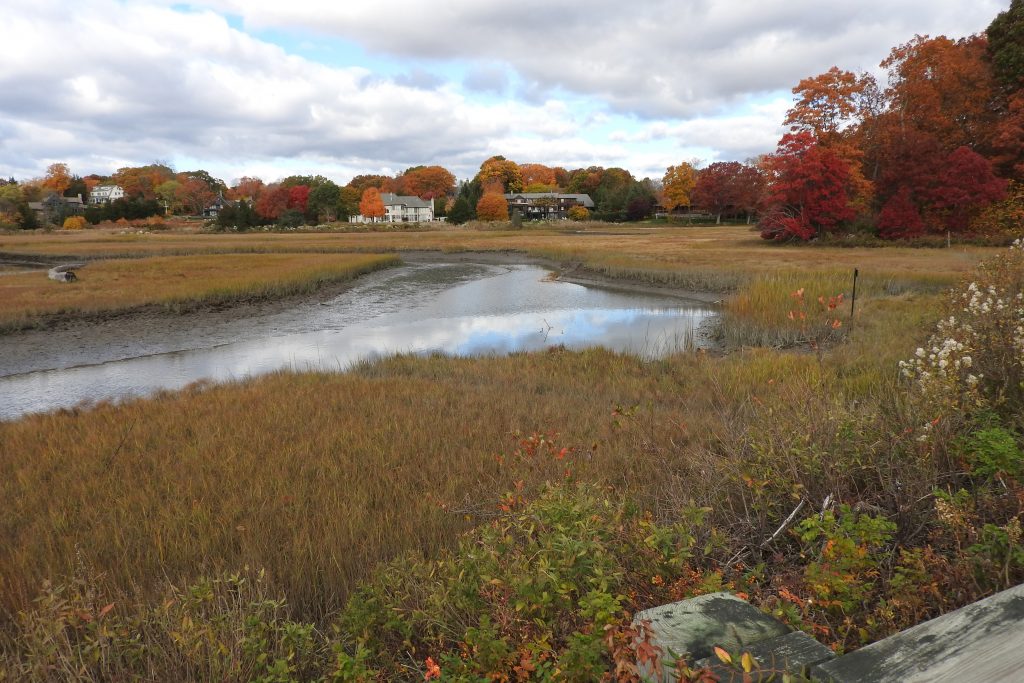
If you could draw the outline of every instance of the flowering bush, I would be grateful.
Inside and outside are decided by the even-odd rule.
[[[918,392],[938,418],[955,410],[975,410],[986,408],[998,411],[1005,406],[1018,405],[1024,390],[1024,240],[1017,240],[1009,251],[981,265],[977,278],[960,291],[953,291],[951,299],[951,315],[940,321],[927,344],[916,351],[914,358],[900,362],[902,376],[915,383]]]

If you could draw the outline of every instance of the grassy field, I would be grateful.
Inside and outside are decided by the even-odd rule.
[[[89,231],[23,235],[16,234],[0,235],[0,253],[32,253],[69,256],[108,257],[166,254],[272,252],[383,252],[403,250],[478,251],[519,251],[563,261],[582,261],[621,277],[640,277],[641,271],[670,280],[681,272],[709,272],[735,274],[791,269],[810,270],[859,268],[893,277],[951,278],[968,271],[984,255],[994,253],[994,248],[958,246],[951,249],[803,247],[788,247],[767,243],[746,227],[651,228],[598,223],[572,224],[578,231],[545,228],[511,231],[478,231],[462,229],[401,233],[369,233],[347,234],[321,233],[257,233],[253,234],[153,233],[123,235],[101,231]]]
[[[276,297],[310,291],[326,283],[344,280],[400,262],[394,255],[342,254],[275,254],[254,254],[171,256],[95,261],[81,270],[78,283],[66,284],[48,280],[44,272],[10,274],[0,278],[0,330],[28,327],[60,314],[96,314],[154,305],[180,311],[194,305]]]
[[[199,387],[127,403],[27,417],[0,427],[0,648],[27,667],[82,652],[75,598],[133,616],[188,603],[184,597],[165,598],[166,585],[245,568],[265,568],[268,595],[288,596],[288,618],[306,620],[326,634],[357,586],[368,586],[381,631],[399,629],[374,645],[360,637],[351,605],[336,634],[347,653],[371,646],[381,670],[403,671],[401,679],[422,680],[423,647],[455,649],[476,657],[484,621],[474,612],[466,635],[422,606],[433,590],[442,612],[449,601],[436,564],[469,529],[506,529],[507,491],[528,501],[567,474],[666,524],[706,507],[711,538],[725,550],[627,582],[633,587],[612,602],[633,608],[723,587],[751,592],[753,601],[838,648],[852,648],[1014,582],[1024,569],[1024,553],[1014,554],[1023,492],[1013,477],[1024,457],[1012,455],[1021,415],[1007,393],[984,403],[971,384],[970,403],[919,397],[897,371],[947,310],[941,288],[965,276],[988,249],[823,249],[766,245],[743,229],[619,230],[622,234],[446,233],[387,235],[148,236],[134,243],[140,253],[216,250],[319,251],[418,249],[513,249],[586,264],[595,272],[653,283],[717,283],[734,294],[725,302],[721,330],[731,354],[682,353],[654,362],[594,349],[469,359],[401,357],[361,365],[347,373],[280,373],[241,383]],[[566,647],[568,635],[494,608],[504,638],[525,637],[532,651]],[[1021,369],[995,332],[969,351],[986,378],[1002,378]],[[1011,440],[983,458],[969,445],[976,429],[1003,429]],[[32,236],[0,251],[69,251],[62,237]],[[810,504],[802,533],[771,536],[799,501]],[[145,637],[178,642],[184,618],[160,627],[138,615]],[[124,245],[89,235],[70,253],[119,254]],[[848,313],[849,268],[861,268],[856,319]],[[1021,290],[1020,259],[994,283],[1012,292]],[[179,643],[155,659],[148,666],[166,666],[182,653]],[[49,579],[63,587],[30,607]],[[379,563],[403,557],[382,579]],[[961,485],[970,492],[942,504]]]

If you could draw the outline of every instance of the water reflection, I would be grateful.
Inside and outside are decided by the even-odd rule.
[[[679,347],[684,339],[711,311],[699,305],[682,305],[678,299],[609,291],[545,280],[546,270],[529,266],[502,267],[473,264],[432,264],[412,266],[374,275],[326,305],[307,305],[257,320],[235,321],[222,329],[194,330],[179,339],[162,340],[155,354],[148,339],[133,340],[145,352],[134,357],[109,358],[110,349],[95,349],[96,363],[61,369],[59,359],[49,359],[49,369],[0,378],[0,418],[76,405],[84,401],[118,399],[180,388],[198,380],[229,381],[285,368],[300,369],[341,370],[360,360],[398,353],[498,354],[537,350],[556,345],[577,348],[597,346],[649,356],[662,355]]]

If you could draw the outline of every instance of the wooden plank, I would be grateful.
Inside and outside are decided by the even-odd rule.
[[[1024,682],[1024,584],[1007,590],[879,641],[847,655],[815,667],[812,672],[815,679],[837,683],[905,683],[947,681],[989,683],[1003,681]]]
[[[759,671],[753,672],[745,677],[742,671],[725,666],[714,657],[697,662],[695,668],[709,667],[721,683],[741,682],[752,683],[766,683],[770,681],[778,683],[783,673],[805,675],[813,665],[836,657],[830,649],[802,631],[794,631],[787,634],[753,644],[731,652],[735,658],[743,653],[749,653],[756,663]]]

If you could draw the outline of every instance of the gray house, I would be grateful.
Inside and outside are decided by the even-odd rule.
[[[84,214],[86,205],[80,194],[75,197],[64,197],[57,194],[51,194],[39,202],[29,202],[28,206],[35,214],[37,219],[45,223],[61,224],[67,217]]]

